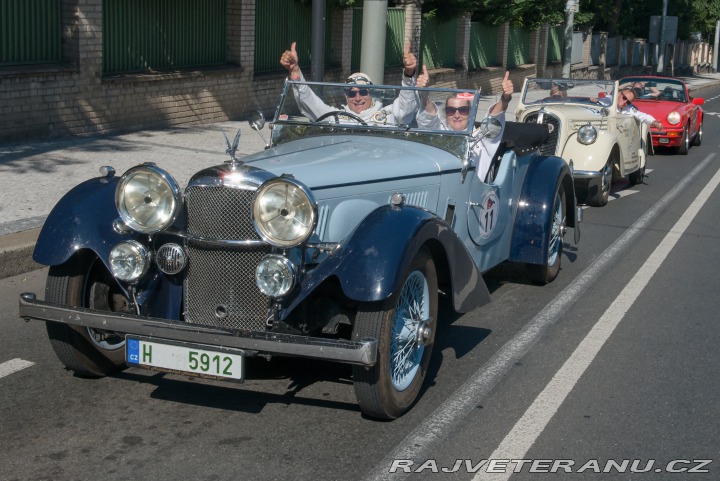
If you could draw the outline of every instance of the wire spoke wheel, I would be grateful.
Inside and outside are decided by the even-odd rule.
[[[353,339],[375,338],[378,342],[378,357],[373,367],[353,366],[353,380],[357,399],[361,409],[366,415],[381,419],[394,419],[406,412],[415,401],[423,384],[432,351],[437,322],[437,277],[434,263],[428,251],[421,248],[408,268],[398,292],[385,301],[374,303],[364,303],[359,307],[353,330]]]

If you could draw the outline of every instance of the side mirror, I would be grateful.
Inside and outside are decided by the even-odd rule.
[[[269,149],[270,145],[260,132],[260,130],[264,127],[265,123],[265,119],[263,114],[259,110],[255,110],[250,113],[248,120],[249,125],[253,130],[257,131],[260,136],[265,144],[265,149]]]
[[[251,111],[248,121],[250,127],[254,130],[259,131],[264,127],[265,123],[265,119],[263,114],[259,110]]]
[[[703,105],[705,101],[704,98],[693,98],[692,100],[692,104],[697,105]]]
[[[489,116],[483,119],[478,130],[480,138],[488,138],[493,139],[499,136],[502,130],[502,125],[498,119],[491,116]]]

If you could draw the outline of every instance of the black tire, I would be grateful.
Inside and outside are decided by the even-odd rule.
[[[402,287],[387,300],[377,303],[364,303],[359,307],[353,330],[353,339],[374,338],[378,339],[378,356],[376,364],[371,367],[353,366],[353,381],[357,400],[363,413],[371,417],[388,420],[397,418],[407,411],[414,403],[424,381],[432,351],[437,323],[438,303],[438,286],[435,265],[428,251],[424,248],[419,251],[403,278]],[[404,377],[390,375],[393,364],[393,349],[398,344],[393,344],[393,327],[399,330],[397,339],[405,333],[403,347],[410,346],[406,360],[414,360],[406,365],[411,367]],[[410,319],[410,336],[407,329],[398,329],[403,325],[396,314],[406,311],[402,308],[419,288],[423,291],[422,312],[410,312],[402,318]],[[422,345],[418,342],[407,343],[408,339],[417,341],[420,336],[423,340]]]
[[[592,179],[588,182],[588,197],[587,204],[597,207],[605,206],[608,202],[609,198],[609,193],[612,185],[613,169],[612,155],[608,160],[608,161],[600,177]]]
[[[540,265],[532,264],[526,264],[526,269],[528,276],[532,282],[539,284],[546,284],[553,281],[558,276],[561,264],[561,260],[563,251],[563,239],[566,228],[566,195],[564,187],[560,179],[554,193],[553,209],[549,211],[550,219],[550,229],[548,229],[547,237],[548,255],[545,264]]]
[[[80,376],[96,378],[105,376],[125,369],[124,337],[115,333],[95,330],[84,327],[51,322],[47,322],[46,327],[53,348],[57,356],[65,366]],[[115,283],[100,262],[94,262],[92,258],[76,256],[64,264],[50,267],[47,280],[45,299],[49,302],[75,307],[86,307],[104,310],[125,310],[121,307],[128,304],[117,288]]]
[[[689,130],[687,126],[683,130],[683,136],[681,145],[677,149],[676,153],[682,155],[687,155],[689,151],[690,147]]]
[[[645,166],[642,166],[641,168],[636,171],[629,174],[628,175],[628,179],[631,185],[635,185],[642,184],[644,180],[645,172]]]
[[[696,134],[693,138],[692,145],[695,146],[700,146],[702,142],[703,130],[703,124],[701,120],[698,130]]]

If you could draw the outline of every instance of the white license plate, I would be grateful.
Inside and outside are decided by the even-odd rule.
[[[244,357],[240,354],[219,350],[209,346],[204,346],[182,343],[159,342],[155,340],[126,336],[126,361],[128,365],[168,372],[188,374],[200,377],[231,379],[242,381],[244,373]]]
[[[662,143],[669,143],[669,139],[667,138],[661,138],[657,140],[659,141],[657,142]]]

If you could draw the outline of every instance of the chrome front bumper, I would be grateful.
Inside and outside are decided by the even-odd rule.
[[[35,293],[24,293],[20,295],[19,308],[20,317],[28,320],[32,319],[67,324],[167,340],[197,343],[212,346],[239,349],[256,353],[311,358],[367,366],[373,366],[377,359],[377,339],[365,339],[356,342],[339,339],[330,339],[278,333],[222,329],[170,320],[82,308],[64,306],[37,300]]]

